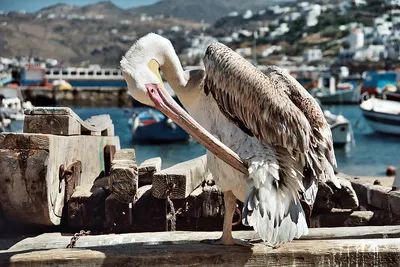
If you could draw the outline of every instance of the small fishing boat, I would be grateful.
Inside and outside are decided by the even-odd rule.
[[[132,132],[133,140],[134,142],[149,143],[164,143],[188,140],[191,136],[187,133],[180,127],[158,110],[151,108],[142,108],[135,110],[130,121]]]
[[[324,110],[324,115],[330,127],[332,134],[333,142],[335,147],[342,147],[349,143],[353,141],[353,133],[350,121],[343,116],[341,115],[337,115],[333,114],[328,110]]]
[[[400,77],[397,72],[366,72],[363,81],[360,93],[362,95],[366,93],[370,95],[377,95],[381,94],[385,91],[392,91],[391,88],[396,88],[397,82],[399,81]]]
[[[320,100],[321,104],[327,105],[330,104],[356,104],[360,102],[360,86],[361,80],[357,77],[346,78],[342,79],[338,82],[336,82],[336,79],[328,75],[329,79],[327,82],[322,81],[318,91],[315,92],[313,96]]]
[[[24,102],[21,92],[18,88],[10,87],[2,87],[0,90],[0,131],[2,132],[6,131],[7,132],[15,131],[16,132],[21,132],[23,127],[23,123],[25,115],[24,114],[24,108],[33,108],[32,104],[28,101]]]
[[[372,129],[377,132],[396,135],[400,135],[400,102],[382,99],[374,98],[374,97],[366,100],[361,103],[360,107],[362,111],[364,117]]]
[[[326,105],[329,104],[350,104],[359,103],[359,88],[352,88],[350,89],[344,89],[338,90],[333,93],[325,93],[319,92],[315,94],[315,97],[319,99],[321,103]]]

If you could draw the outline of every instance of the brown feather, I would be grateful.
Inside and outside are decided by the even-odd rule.
[[[226,46],[220,43],[214,43],[207,48],[204,59],[206,74],[204,83],[206,93],[210,92],[217,103],[222,113],[248,135],[254,136],[264,144],[282,147],[293,153],[300,153],[306,156],[306,164],[313,172],[304,179],[320,179],[324,181],[330,178],[325,170],[325,157],[332,166],[336,166],[336,162],[330,129],[320,107],[312,97],[290,74],[275,66],[271,66],[263,73],[242,57]]]

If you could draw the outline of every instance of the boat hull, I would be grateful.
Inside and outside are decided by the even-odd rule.
[[[359,103],[359,99],[358,94],[355,90],[340,90],[342,91],[337,91],[335,94],[329,95],[315,96],[320,100],[321,104],[327,105],[328,104],[350,104]]]
[[[374,98],[371,98],[361,103],[360,107],[362,111],[364,117],[372,129],[377,132],[382,133],[394,135],[400,135],[400,102]]]
[[[400,135],[400,116],[393,115],[375,112],[363,110],[363,115],[372,129],[377,132],[387,134],[396,135]]]
[[[156,109],[151,109],[146,108],[136,113],[135,112],[131,121],[132,133],[133,141],[139,143],[168,143],[187,140],[191,137],[189,134],[167,117]]]
[[[352,140],[352,133],[351,126],[349,122],[343,122],[339,123],[336,123],[329,128],[331,128],[333,143],[335,147],[342,147],[351,142]]]
[[[142,126],[137,127],[132,136],[134,142],[147,143],[163,143],[176,142],[181,141],[188,140],[190,136],[181,128],[174,124],[169,124],[165,121],[159,121],[161,122],[154,123],[150,125]]]

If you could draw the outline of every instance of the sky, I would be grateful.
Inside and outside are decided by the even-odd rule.
[[[4,12],[25,10],[27,12],[35,12],[45,7],[59,3],[65,3],[79,6],[83,6],[89,4],[95,3],[101,0],[0,0],[0,10],[3,10]],[[113,3],[122,8],[128,8],[153,4],[159,0],[112,0]]]

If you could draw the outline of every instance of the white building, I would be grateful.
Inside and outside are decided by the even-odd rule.
[[[386,0],[386,3],[392,6],[400,6],[400,0]]]
[[[266,57],[270,55],[274,52],[276,51],[280,51],[283,49],[281,48],[283,47],[274,45],[272,46],[271,46],[264,50],[261,54],[262,57]]]
[[[262,36],[266,36],[269,31],[269,27],[260,27],[258,30],[259,35]]]
[[[292,22],[296,20],[301,17],[301,13],[297,12],[293,12],[289,14],[284,17],[284,19],[285,21]]]
[[[217,41],[214,37],[201,35],[194,38],[192,38],[191,45],[192,46],[184,51],[186,52],[184,52],[189,58],[199,56],[203,56],[206,49],[210,44],[216,41]]]
[[[309,11],[308,12],[306,16],[306,23],[307,27],[311,27],[317,25],[318,23],[318,17],[320,16],[321,12],[321,5],[317,4],[315,4],[311,6]]]
[[[369,45],[369,46],[363,49],[357,51],[354,55],[353,59],[356,60],[362,61],[367,60],[376,62],[387,57],[388,52],[387,54],[386,47],[383,45]]]
[[[354,29],[352,33],[348,36],[347,40],[348,40],[350,47],[351,51],[352,49],[353,51],[364,47],[364,34],[362,30],[358,29]]]
[[[243,15],[242,17],[245,19],[250,19],[253,15],[252,11],[251,10],[247,10]]]
[[[305,51],[303,55],[304,61],[308,62],[317,61],[321,60],[323,56],[322,53],[321,49],[309,49]]]
[[[365,0],[352,0],[352,3],[356,6],[360,6],[368,4],[367,3],[367,1]]]
[[[244,48],[237,48],[235,51],[235,52],[244,57],[247,56],[251,56],[252,54],[252,49],[251,47],[248,47]]]

